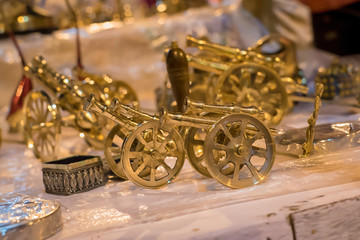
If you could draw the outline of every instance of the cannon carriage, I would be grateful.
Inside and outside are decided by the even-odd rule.
[[[105,157],[111,169],[120,177],[129,179],[139,186],[150,188],[157,188],[167,184],[178,175],[182,167],[186,155],[191,165],[201,174],[207,177],[211,177],[228,187],[237,188],[248,186],[263,181],[273,165],[275,153],[275,144],[270,130],[264,123],[265,116],[264,112],[255,107],[242,107],[234,105],[218,105],[192,101],[187,97],[189,93],[189,78],[187,60],[184,52],[173,42],[167,57],[167,69],[173,92],[177,103],[178,111],[170,113],[164,108],[159,115],[150,115],[132,108],[121,103],[115,98],[109,106],[102,104],[93,94],[84,105],[84,110],[98,113],[118,123],[108,134],[105,147]]]
[[[254,47],[247,50],[242,50],[213,43],[188,36],[187,39],[187,46],[196,48],[200,51],[196,55],[192,54],[187,54],[187,59],[189,64],[194,70],[190,88],[190,98],[212,104],[230,104],[237,103],[243,106],[256,106],[264,111],[267,124],[273,126],[277,125],[292,106],[293,104],[291,96],[297,94],[307,94],[308,89],[305,85],[306,81],[301,72],[297,67],[294,47],[291,42],[282,37],[276,36],[267,37],[260,39]],[[275,41],[279,46],[277,51],[273,52],[266,52],[263,47],[271,41]],[[168,102],[171,96],[167,96],[161,105],[165,102]]]
[[[129,179],[139,186],[149,188],[158,188],[167,184],[179,174],[183,165],[186,155],[193,168],[206,177],[212,177],[224,185],[233,188],[239,188],[259,183],[264,180],[272,167],[275,155],[275,144],[270,130],[260,118],[264,116],[258,108],[243,108],[236,106],[223,106],[211,105],[185,100],[186,110],[184,114],[177,114],[169,113],[165,110],[159,115],[150,115],[131,108],[122,104],[115,99],[109,106],[101,103],[92,95],[84,105],[84,110],[98,113],[118,123],[109,133],[106,140],[105,151],[106,160],[114,173],[120,177]],[[178,132],[180,128],[186,128],[183,135]],[[121,143],[113,141],[115,137],[121,138]]]
[[[49,161],[55,159],[58,153],[58,149],[61,135],[61,126],[68,126],[78,130],[80,134],[90,146],[102,150],[104,146],[103,142],[107,134],[107,127],[111,128],[110,123],[106,118],[83,110],[83,101],[92,93],[96,95],[103,103],[108,103],[109,96],[116,96],[125,101],[132,99],[136,99],[132,105],[137,107],[137,97],[129,96],[136,93],[128,91],[130,95],[125,95],[119,94],[119,91],[113,89],[115,83],[103,82],[98,83],[99,79],[91,80],[88,76],[81,81],[72,79],[53,70],[42,57],[35,57],[31,64],[27,65],[24,69],[27,76],[37,79],[46,90],[35,90],[29,93],[25,100],[23,109],[24,115],[24,130],[26,144],[32,149],[35,155],[43,161]],[[63,111],[69,113],[61,117]],[[54,97],[53,101],[48,93]]]

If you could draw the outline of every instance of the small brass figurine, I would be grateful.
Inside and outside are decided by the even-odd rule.
[[[24,67],[27,76],[36,79],[56,98],[53,101],[46,92],[36,90],[29,93],[25,101],[23,110],[25,118],[24,122],[25,130],[25,139],[29,148],[32,148],[36,156],[47,162],[56,158],[59,141],[60,139],[61,125],[72,127],[76,129],[80,132],[80,136],[85,138],[88,144],[97,149],[103,149],[105,139],[110,122],[105,118],[83,110],[83,101],[93,93],[104,103],[108,102],[108,95],[104,94],[106,85],[102,86],[94,82],[78,81],[58,73],[51,68],[42,57],[37,57],[33,59],[32,64]],[[60,109],[70,114],[61,118]]]
[[[306,142],[302,145],[303,151],[303,155],[306,156],[313,152],[314,148],[314,140],[315,136],[314,129],[320,109],[321,103],[321,98],[324,91],[324,85],[320,83],[316,83],[316,94],[314,104],[314,110],[313,112],[308,119],[308,123],[309,125],[306,131]]]

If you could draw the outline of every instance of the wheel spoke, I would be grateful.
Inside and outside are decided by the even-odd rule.
[[[239,181],[239,177],[241,164],[237,163],[235,164],[235,168],[233,172],[233,180],[237,181],[238,179]]]
[[[166,171],[167,171],[169,175],[172,175],[174,171],[171,167],[170,169],[170,166],[169,166],[163,161],[162,160],[161,165]]]
[[[160,151],[162,152],[164,149],[166,144],[173,138],[175,131],[176,130],[172,129],[169,134],[164,140],[161,144],[159,148]]]
[[[147,165],[145,161],[136,169],[135,174],[138,175],[144,170]]]
[[[155,168],[151,168],[150,179],[151,182],[155,182],[156,180],[156,169]]]
[[[191,142],[192,145],[197,146],[203,146],[204,144],[204,140],[199,140],[193,139]]]
[[[227,158],[225,159],[218,164],[217,166],[219,170],[223,169],[230,161],[230,158]]]
[[[120,154],[121,152],[121,148],[119,147],[111,147],[110,150],[111,148],[111,153],[114,154]]]
[[[220,126],[220,128],[229,139],[231,140],[233,137],[229,131],[226,125],[227,124],[221,123]]]
[[[140,133],[139,132],[136,136],[136,138],[139,142],[145,146],[147,146],[147,144],[148,144]]]
[[[262,175],[262,174],[258,172],[258,170],[254,167],[256,166],[253,166],[251,162],[249,162],[249,161],[245,163],[248,168],[253,175],[257,180],[261,180],[265,177],[263,176]]]
[[[213,146],[214,149],[218,150],[222,150],[227,152],[228,150],[227,146],[226,146],[222,144],[215,143]]]
[[[142,153],[140,152],[129,152],[129,157],[130,159],[137,158],[142,158]]]
[[[244,71],[242,71],[241,80],[241,82],[242,80],[244,84],[242,85],[245,87],[249,87],[251,84],[251,73],[248,71],[244,69]]]
[[[153,128],[153,137],[152,135],[153,141],[153,146],[155,149],[157,144],[158,130],[158,125],[155,125]]]
[[[258,132],[249,140],[252,145],[256,140],[257,140],[263,137],[265,135],[260,131]]]

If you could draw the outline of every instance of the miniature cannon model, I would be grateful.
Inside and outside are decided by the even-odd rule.
[[[190,88],[190,98],[200,100],[208,103],[227,104],[237,103],[243,106],[256,106],[265,112],[266,123],[273,126],[278,124],[291,106],[292,102],[288,95],[300,93],[305,95],[309,89],[303,85],[304,79],[294,63],[287,63],[295,57],[284,53],[293,51],[293,48],[287,49],[287,42],[281,38],[275,38],[282,43],[281,51],[276,54],[263,54],[262,46],[269,40],[265,39],[261,40],[256,47],[246,51],[200,40],[188,35],[186,44],[190,47],[195,47],[201,50],[198,56],[187,54],[187,59],[189,63],[196,71],[202,73],[193,79]],[[202,100],[197,97],[201,95],[204,96]]]
[[[48,94],[42,90],[34,90],[27,95],[23,109],[24,115],[25,141],[30,149],[31,147],[35,155],[45,161],[53,160],[56,156],[59,145],[61,128],[62,125],[72,127],[78,130],[90,146],[100,149],[104,146],[104,142],[107,132],[106,128],[109,124],[107,119],[92,113],[84,111],[82,107],[84,99],[93,93],[106,104],[107,97],[100,86],[95,82],[76,81],[58,73],[51,69],[42,57],[37,57],[33,59],[32,64],[24,68],[26,74],[30,77],[36,78],[56,99],[52,101]],[[60,110],[68,112],[70,114],[61,118]]]
[[[185,153],[182,139],[177,129],[168,124],[160,124],[158,116],[152,116],[122,104],[115,98],[109,106],[103,104],[95,99],[95,95],[91,95],[84,105],[84,110],[94,112],[106,117],[118,123],[109,133],[105,143],[105,157],[111,170],[117,175],[122,178],[129,179],[139,186],[150,188],[158,188],[167,184],[178,175],[183,165],[185,158]],[[122,140],[121,145],[114,141],[115,136]]]
[[[244,187],[261,182],[270,171],[274,161],[275,151],[275,144],[270,131],[257,116],[263,116],[262,112],[255,108],[242,108],[235,106],[220,106],[197,103],[187,100],[185,101],[187,110],[185,114],[173,114],[163,111],[160,116],[152,116],[134,109],[122,104],[115,99],[110,106],[99,103],[93,94],[84,105],[84,110],[99,113],[118,123],[110,132],[106,140],[105,155],[111,169],[120,177],[129,179],[139,186],[150,188],[158,188],[167,184],[178,175],[184,162],[186,150],[191,165],[200,173],[208,177],[212,177],[226,186],[234,188]],[[188,128],[185,135],[185,148],[183,139],[178,130],[180,126]],[[114,136],[120,137],[123,141],[121,145],[113,143]],[[116,160],[116,154],[121,157]]]

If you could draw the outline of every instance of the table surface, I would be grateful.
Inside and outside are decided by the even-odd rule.
[[[356,142],[349,147],[341,145],[327,153],[319,153],[307,158],[294,158],[277,155],[273,168],[265,182],[261,184],[242,189],[230,189],[211,179],[204,178],[197,173],[186,163],[180,175],[170,185],[158,190],[151,190],[139,188],[129,181],[110,180],[103,186],[88,192],[67,196],[58,196],[45,193],[42,181],[41,163],[25,145],[21,143],[21,135],[12,135],[7,133],[8,126],[5,119],[12,90],[20,77],[19,60],[9,41],[4,40],[0,42],[0,70],[2,74],[0,94],[0,121],[3,134],[3,142],[0,149],[0,194],[15,192],[61,202],[64,227],[50,239],[83,239],[84,237],[94,239],[214,239],[219,238],[256,239],[292,239],[293,230],[289,221],[289,215],[298,211],[354,197],[360,194],[360,178],[359,169],[360,143]],[[175,17],[173,22],[151,22],[147,25],[122,26],[110,25],[82,31],[84,58],[85,65],[95,72],[105,72],[126,80],[135,86],[139,94],[143,110],[154,110],[155,102],[154,88],[162,85],[165,78],[165,69],[162,59],[162,47],[164,42],[178,38],[184,38],[185,34],[193,31],[208,34],[216,33],[216,29],[205,29],[207,24],[224,29],[221,24],[230,19],[235,20],[233,10],[213,13],[202,9],[199,14],[185,15],[189,21],[184,27],[183,17]],[[47,36],[35,34],[19,38],[27,59],[40,53],[56,68],[67,73],[75,61],[74,50],[74,30],[56,32]],[[359,121],[359,110],[324,104],[321,109],[318,124],[329,123]],[[313,49],[303,49],[298,52],[299,64],[310,80],[314,75],[314,69],[330,62],[333,56]],[[63,128],[61,146],[63,155],[81,154],[97,154],[104,156],[102,152],[91,150],[74,130]],[[312,104],[303,103],[296,106],[291,114],[286,116],[277,130],[306,127],[306,122],[313,109]],[[360,62],[358,57],[343,59],[349,62]],[[198,23],[200,14],[202,19],[207,19],[206,25]],[[182,28],[184,35],[173,31],[177,28]],[[220,37],[229,37],[229,32],[224,32]],[[254,31],[252,37],[261,33]]]

